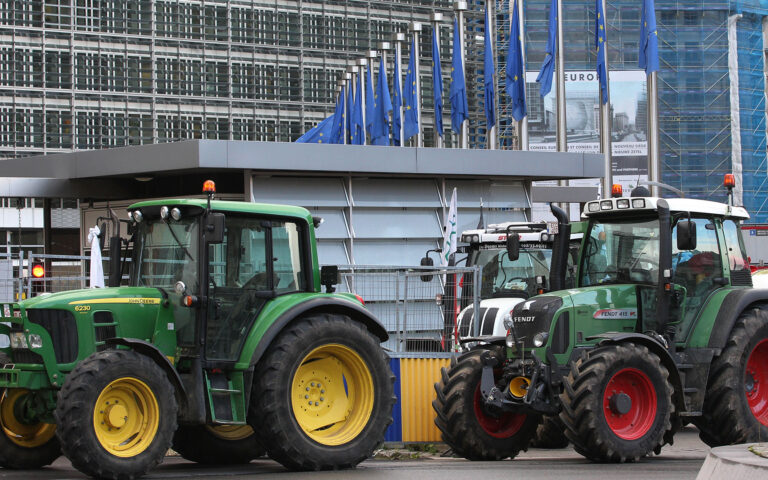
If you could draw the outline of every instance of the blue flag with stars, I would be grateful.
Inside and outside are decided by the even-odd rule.
[[[364,93],[362,86],[362,72],[358,75],[357,86],[352,114],[352,139],[351,143],[355,145],[363,145],[365,142],[365,134],[363,122],[363,114],[362,101]]]
[[[484,70],[484,101],[485,99],[484,107],[488,130],[496,124],[495,111],[495,68],[493,56],[493,52],[491,40],[493,33],[489,28],[489,12],[486,4],[485,21]]]
[[[419,133],[418,114],[419,102],[416,88],[415,54],[415,37],[412,41],[410,58],[408,68],[403,87],[403,99],[405,110],[404,114],[405,118],[404,129],[404,142]]]
[[[345,129],[346,143],[351,145],[352,141],[352,114],[354,106],[354,98],[352,84],[350,81],[349,87],[347,93],[347,98],[345,106]]]
[[[345,116],[344,112],[345,92],[343,85],[338,97],[333,118],[334,118],[333,125],[330,136],[330,143],[337,144],[342,144],[343,142]]]
[[[597,66],[596,66],[601,96],[601,103],[604,104],[608,102],[608,94],[606,60],[607,49],[606,36],[606,28],[602,4],[602,0],[596,0],[596,15],[595,38],[595,42],[597,57]]]
[[[443,83],[441,65],[440,54],[437,41],[437,30],[433,28],[432,39],[432,76],[434,97],[435,119],[435,127],[438,135],[442,137],[444,135],[443,120],[443,102],[442,98],[443,94]]]
[[[401,110],[402,104],[401,71],[400,63],[396,60],[395,64],[393,86],[393,137],[394,145],[398,146],[401,145],[401,129],[402,125]]]
[[[551,0],[550,11],[548,26],[548,34],[544,60],[540,71],[537,77],[536,82],[540,83],[540,96],[545,97],[551,90],[553,74],[554,73],[556,49],[557,45],[556,39],[557,27],[557,0]]]
[[[654,0],[644,0],[641,15],[641,23],[638,66],[646,71],[646,75],[659,70],[658,39]]]
[[[468,117],[468,106],[464,73],[460,41],[460,34],[457,19],[454,19],[453,46],[453,54],[451,76],[451,81],[449,93],[449,97],[451,104],[451,116],[452,130],[457,133],[461,133],[461,128],[462,124]]]
[[[371,133],[372,141],[372,145],[389,145],[389,112],[392,111],[392,104],[389,92],[383,56],[380,58],[379,73],[376,90],[374,98],[374,116]]]
[[[371,134],[373,124],[375,103],[373,90],[372,69],[369,65],[367,69],[366,78],[366,95],[365,100],[366,104],[365,113],[365,128],[368,133]]]
[[[335,120],[335,115],[332,115],[322,121],[316,126],[297,139],[295,143],[331,143],[331,132],[333,128]]]
[[[519,25],[519,18],[517,4],[517,0],[515,0],[511,25],[506,67],[506,91],[512,100],[512,116],[517,121],[522,120],[527,114],[525,83],[523,76],[522,40]]]

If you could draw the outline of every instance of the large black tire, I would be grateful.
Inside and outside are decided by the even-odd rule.
[[[248,420],[256,433],[259,443],[265,447],[269,456],[291,470],[323,470],[351,468],[372,455],[373,451],[383,442],[386,429],[392,422],[392,408],[396,399],[393,393],[394,376],[389,368],[388,359],[377,338],[360,323],[342,315],[318,314],[295,321],[276,338],[256,366]]]
[[[768,311],[756,308],[742,313],[733,328],[727,343],[719,356],[712,362],[702,414],[695,422],[700,431],[700,438],[710,446],[714,446],[763,441],[768,440]]]
[[[539,424],[530,446],[534,448],[547,449],[560,449],[565,448],[569,445],[569,441],[565,434],[565,426],[557,414],[553,416],[544,416]]]
[[[566,427],[566,435],[578,453],[594,461],[605,462],[632,462],[661,448],[665,442],[665,435],[673,429],[671,418],[674,408],[668,370],[661,364],[659,357],[644,346],[630,343],[600,347],[583,353],[581,357],[571,365],[571,371],[564,381],[564,389],[561,395],[562,409],[560,416]]]
[[[93,354],[78,364],[70,374],[60,392],[54,414],[57,422],[57,433],[64,453],[78,470],[93,477],[125,480],[139,477],[161,462],[170,446],[177,423],[177,405],[174,392],[164,371],[152,360],[131,350],[107,350]]]
[[[2,431],[0,435],[0,467],[10,469],[37,469],[50,464],[61,455],[61,450],[58,440],[55,435],[55,425],[42,423],[31,425],[27,422],[16,420],[15,402],[23,401],[28,391],[19,389],[2,389],[0,393],[0,427]],[[11,363],[11,359],[7,354],[0,352],[0,366]]]
[[[443,441],[453,449],[454,453],[470,460],[499,460],[509,457],[514,458],[522,450],[526,450],[535,432],[540,419],[539,415],[527,415],[507,412],[497,416],[487,413],[482,403],[482,398],[479,390],[483,366],[481,356],[486,349],[475,349],[452,361],[450,370],[441,369],[441,381],[435,384],[436,398],[432,404],[436,413],[435,424],[441,432]],[[497,365],[503,364],[503,355],[501,349],[488,350],[497,357]]]
[[[265,455],[265,450],[258,442],[255,434],[250,426],[193,426],[181,425],[177,430],[171,447],[184,458],[194,462],[213,465],[224,465],[247,464],[252,460]]]

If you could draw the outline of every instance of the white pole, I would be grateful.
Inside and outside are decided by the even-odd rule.
[[[605,172],[603,184],[603,191],[602,198],[609,198],[613,183],[612,170],[611,118],[610,104],[609,75],[609,66],[607,58],[607,43],[604,43],[600,50],[599,54],[604,56],[604,60],[606,75],[606,93],[608,100],[605,104],[602,103],[601,92],[598,90],[599,101],[601,102],[600,113],[600,137],[601,151],[604,155],[604,168]],[[602,0],[602,10],[604,16],[606,11],[606,1]],[[604,24],[607,31],[607,21],[604,17]]]
[[[657,184],[659,181],[659,150],[658,127],[658,102],[657,79],[657,72],[655,71],[648,75],[647,88],[648,112],[648,138],[649,180],[657,183],[651,183],[651,196],[659,196],[659,190]]]
[[[341,98],[342,104],[342,109],[344,118],[342,128],[342,135],[343,139],[342,144],[347,144],[346,125],[349,112],[347,112],[347,96],[346,91],[349,79],[351,75],[348,73],[343,73],[342,78],[338,81],[339,91],[340,95],[343,87],[344,91],[344,96],[345,97]]]
[[[391,48],[391,44],[388,42],[379,42],[378,47],[381,52],[382,59],[385,71],[387,68],[387,53]],[[388,128],[387,139],[387,145],[391,144],[389,137],[389,130]],[[388,115],[390,126],[392,122],[391,115]],[[389,86],[385,84],[385,88],[389,89]],[[383,72],[379,72],[379,75],[382,75]]]
[[[558,152],[567,152],[567,134],[566,111],[565,74],[563,23],[562,12],[563,14],[562,0],[557,0],[556,7],[557,5],[556,40],[557,45],[556,58],[556,97],[557,109],[556,122],[557,126],[556,131],[556,146]],[[558,186],[569,186],[569,180],[558,180]],[[566,203],[562,206],[570,218],[570,205]]]
[[[525,43],[524,16],[523,0],[517,0],[518,15],[519,21],[520,42],[521,50],[520,54],[522,59],[522,78],[524,82],[526,77],[525,49],[526,41]],[[529,150],[528,127],[528,117],[527,115],[517,123],[519,146],[520,150]],[[510,12],[510,19],[512,16],[512,12]],[[527,82],[526,85],[526,92],[527,90]]]
[[[398,75],[398,82],[401,88],[400,95],[400,101],[401,105],[399,109],[400,123],[400,147],[405,146],[404,135],[404,126],[405,122],[404,115],[405,112],[403,104],[403,84],[402,86],[403,79],[401,74],[402,68],[402,45],[406,39],[405,34],[401,33],[397,33],[395,36],[395,59],[396,65],[395,74]]]
[[[456,12],[459,31],[459,37],[461,57],[462,63],[461,67],[465,77],[465,86],[466,84],[466,77],[465,58],[466,56],[464,34],[465,30],[464,25],[464,13],[467,9],[467,1],[456,1],[454,4],[454,9]],[[460,138],[460,148],[464,149],[468,149],[468,120],[465,120],[462,124]]]
[[[366,69],[368,64],[368,60],[366,58],[358,59],[359,72],[359,76],[361,92],[360,91],[361,99],[361,112],[363,132],[363,145],[367,145],[366,126],[366,79]]]
[[[433,31],[436,38],[437,47],[438,51],[433,53],[433,63],[435,55],[440,56],[440,24],[443,20],[443,16],[442,13],[433,13],[431,17]],[[443,148],[443,137],[439,135],[437,128],[437,117],[435,117],[434,130],[434,140],[436,148]],[[437,115],[437,111],[435,111],[435,115]]]
[[[422,110],[421,86],[420,73],[420,53],[419,34],[422,30],[422,25],[418,22],[411,22],[409,29],[415,40],[414,45],[414,52],[412,53],[415,57],[414,67],[415,66],[414,76],[416,83],[416,92],[417,100],[416,104],[418,128],[416,147],[423,147],[423,131],[421,110]]]
[[[491,54],[493,58],[494,67],[496,63],[496,41],[494,15],[494,0],[486,0],[486,6],[488,18],[488,31],[485,32],[485,35],[491,35]],[[493,150],[497,149],[497,137],[498,115],[495,101],[493,107],[496,124],[489,129],[487,136],[487,148]],[[495,78],[495,75],[493,80],[494,92],[498,91]]]

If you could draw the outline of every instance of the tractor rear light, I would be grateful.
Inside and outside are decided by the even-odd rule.
[[[355,298],[363,305],[365,305],[365,302],[363,298],[359,295],[355,294]]]
[[[614,184],[612,187],[612,197],[615,198],[620,197],[624,194],[623,193],[622,185],[618,184]]]
[[[31,273],[34,278],[43,278],[45,275],[45,269],[43,265],[41,264],[34,264],[31,270]]]
[[[724,178],[724,182],[723,185],[727,188],[734,188],[735,186],[735,178],[733,174],[725,174]]]

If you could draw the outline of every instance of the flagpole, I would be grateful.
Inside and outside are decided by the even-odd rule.
[[[416,106],[417,112],[418,131],[417,136],[416,146],[420,148],[423,147],[423,136],[422,117],[421,112],[422,108],[421,93],[420,66],[420,48],[419,35],[422,30],[422,24],[419,22],[411,22],[409,26],[409,32],[411,32],[415,39],[414,45],[415,45],[413,54],[415,58],[414,66],[415,65],[414,77],[416,84],[416,94],[417,102]]]
[[[557,36],[556,40],[557,44],[555,59],[556,63],[556,72],[557,76],[556,89],[557,114],[556,119],[556,148],[558,152],[567,152],[567,135],[566,112],[565,83],[564,39],[562,15],[563,11],[562,4],[562,0],[557,0],[557,19],[556,26]],[[558,180],[558,186],[568,186],[568,180]],[[562,205],[570,217],[570,205],[566,203]]]
[[[607,52],[607,42],[604,42],[604,46],[597,54],[604,56],[604,61],[606,76],[606,83],[605,88],[608,101],[602,104],[601,92],[598,89],[598,100],[600,103],[600,139],[601,151],[604,156],[604,177],[601,198],[610,198],[610,192],[612,192],[613,179],[612,172],[612,154],[611,131],[610,91],[609,89],[610,81],[609,68]],[[604,26],[607,31],[607,21],[605,20],[606,4],[606,0],[601,0]]]
[[[397,67],[395,70],[395,74],[399,75],[399,82],[401,86],[401,92],[399,92],[401,100],[400,112],[400,146],[403,147],[405,143],[404,138],[404,125],[405,123],[404,118],[405,112],[402,100],[402,81],[403,81],[401,73],[402,61],[402,45],[406,38],[405,34],[401,33],[397,33],[395,36],[395,60]]]
[[[362,141],[363,141],[362,145],[368,145],[367,139],[366,126],[367,119],[366,118],[366,69],[368,65],[368,61],[367,58],[362,58],[357,61],[359,68],[359,77],[361,90],[360,95],[361,95],[362,123]]]
[[[341,144],[347,144],[346,125],[347,124],[346,117],[350,113],[347,110],[347,100],[346,93],[342,99],[343,104],[344,120],[342,127],[344,133],[342,135],[343,140]],[[339,95],[347,85],[349,79],[351,75],[347,73],[343,73],[342,76],[343,78],[338,81]]]
[[[388,42],[379,42],[378,47],[381,52],[383,63],[385,70],[387,67],[387,53],[391,48],[391,44]],[[390,126],[392,123],[392,114],[387,114],[387,118],[389,119]],[[391,145],[391,141],[389,132],[388,128],[388,138],[387,145]],[[387,84],[385,88],[390,88]],[[382,75],[382,72],[379,72],[379,75]]]
[[[440,22],[444,21],[442,13],[433,13],[431,17],[432,26],[436,40],[438,51],[433,53],[433,62],[435,55],[440,55]],[[444,145],[442,136],[440,136],[437,127],[437,117],[435,117],[434,134],[435,148],[443,148]],[[435,115],[437,115],[437,110],[435,110]]]
[[[488,18],[488,31],[485,32],[485,35],[492,35],[491,40],[491,49],[494,65],[496,62],[496,55],[495,48],[496,40],[494,16],[494,6],[495,0],[486,0],[486,6]],[[497,149],[497,125],[493,125],[488,131],[487,140],[487,148],[493,150]],[[495,101],[493,106],[494,112],[494,117],[498,119],[498,113],[496,109]],[[494,91],[497,91],[496,78],[493,79]]]
[[[517,5],[519,22],[520,42],[521,49],[520,54],[522,61],[522,77],[524,83],[526,80],[526,61],[525,48],[524,13],[523,2],[522,0],[518,0]],[[529,150],[528,121],[528,117],[526,114],[521,120],[517,122],[518,131],[519,149],[522,150]],[[510,12],[510,18],[512,18],[512,12]]]
[[[649,161],[648,170],[652,196],[659,196],[658,186],[659,178],[659,149],[658,126],[658,97],[657,72],[653,71],[648,75],[647,84],[648,118],[648,140],[647,144]]]
[[[350,109],[354,109],[354,98],[356,94],[356,76],[358,71],[358,67],[354,64],[347,67],[347,71],[349,76],[349,83],[348,92],[352,92],[353,105],[347,105]],[[348,132],[350,136],[350,143],[352,134],[353,136],[353,131],[354,127],[351,122],[352,120],[352,114],[351,110],[348,113],[349,116],[347,120],[350,126],[350,131]]]
[[[466,73],[465,62],[465,51],[464,28],[464,13],[467,9],[467,1],[456,1],[454,4],[454,9],[456,13],[458,24],[460,44],[460,48],[462,64],[461,68],[464,73]],[[460,142],[460,148],[464,149],[468,149],[468,120],[464,120],[461,127]]]

